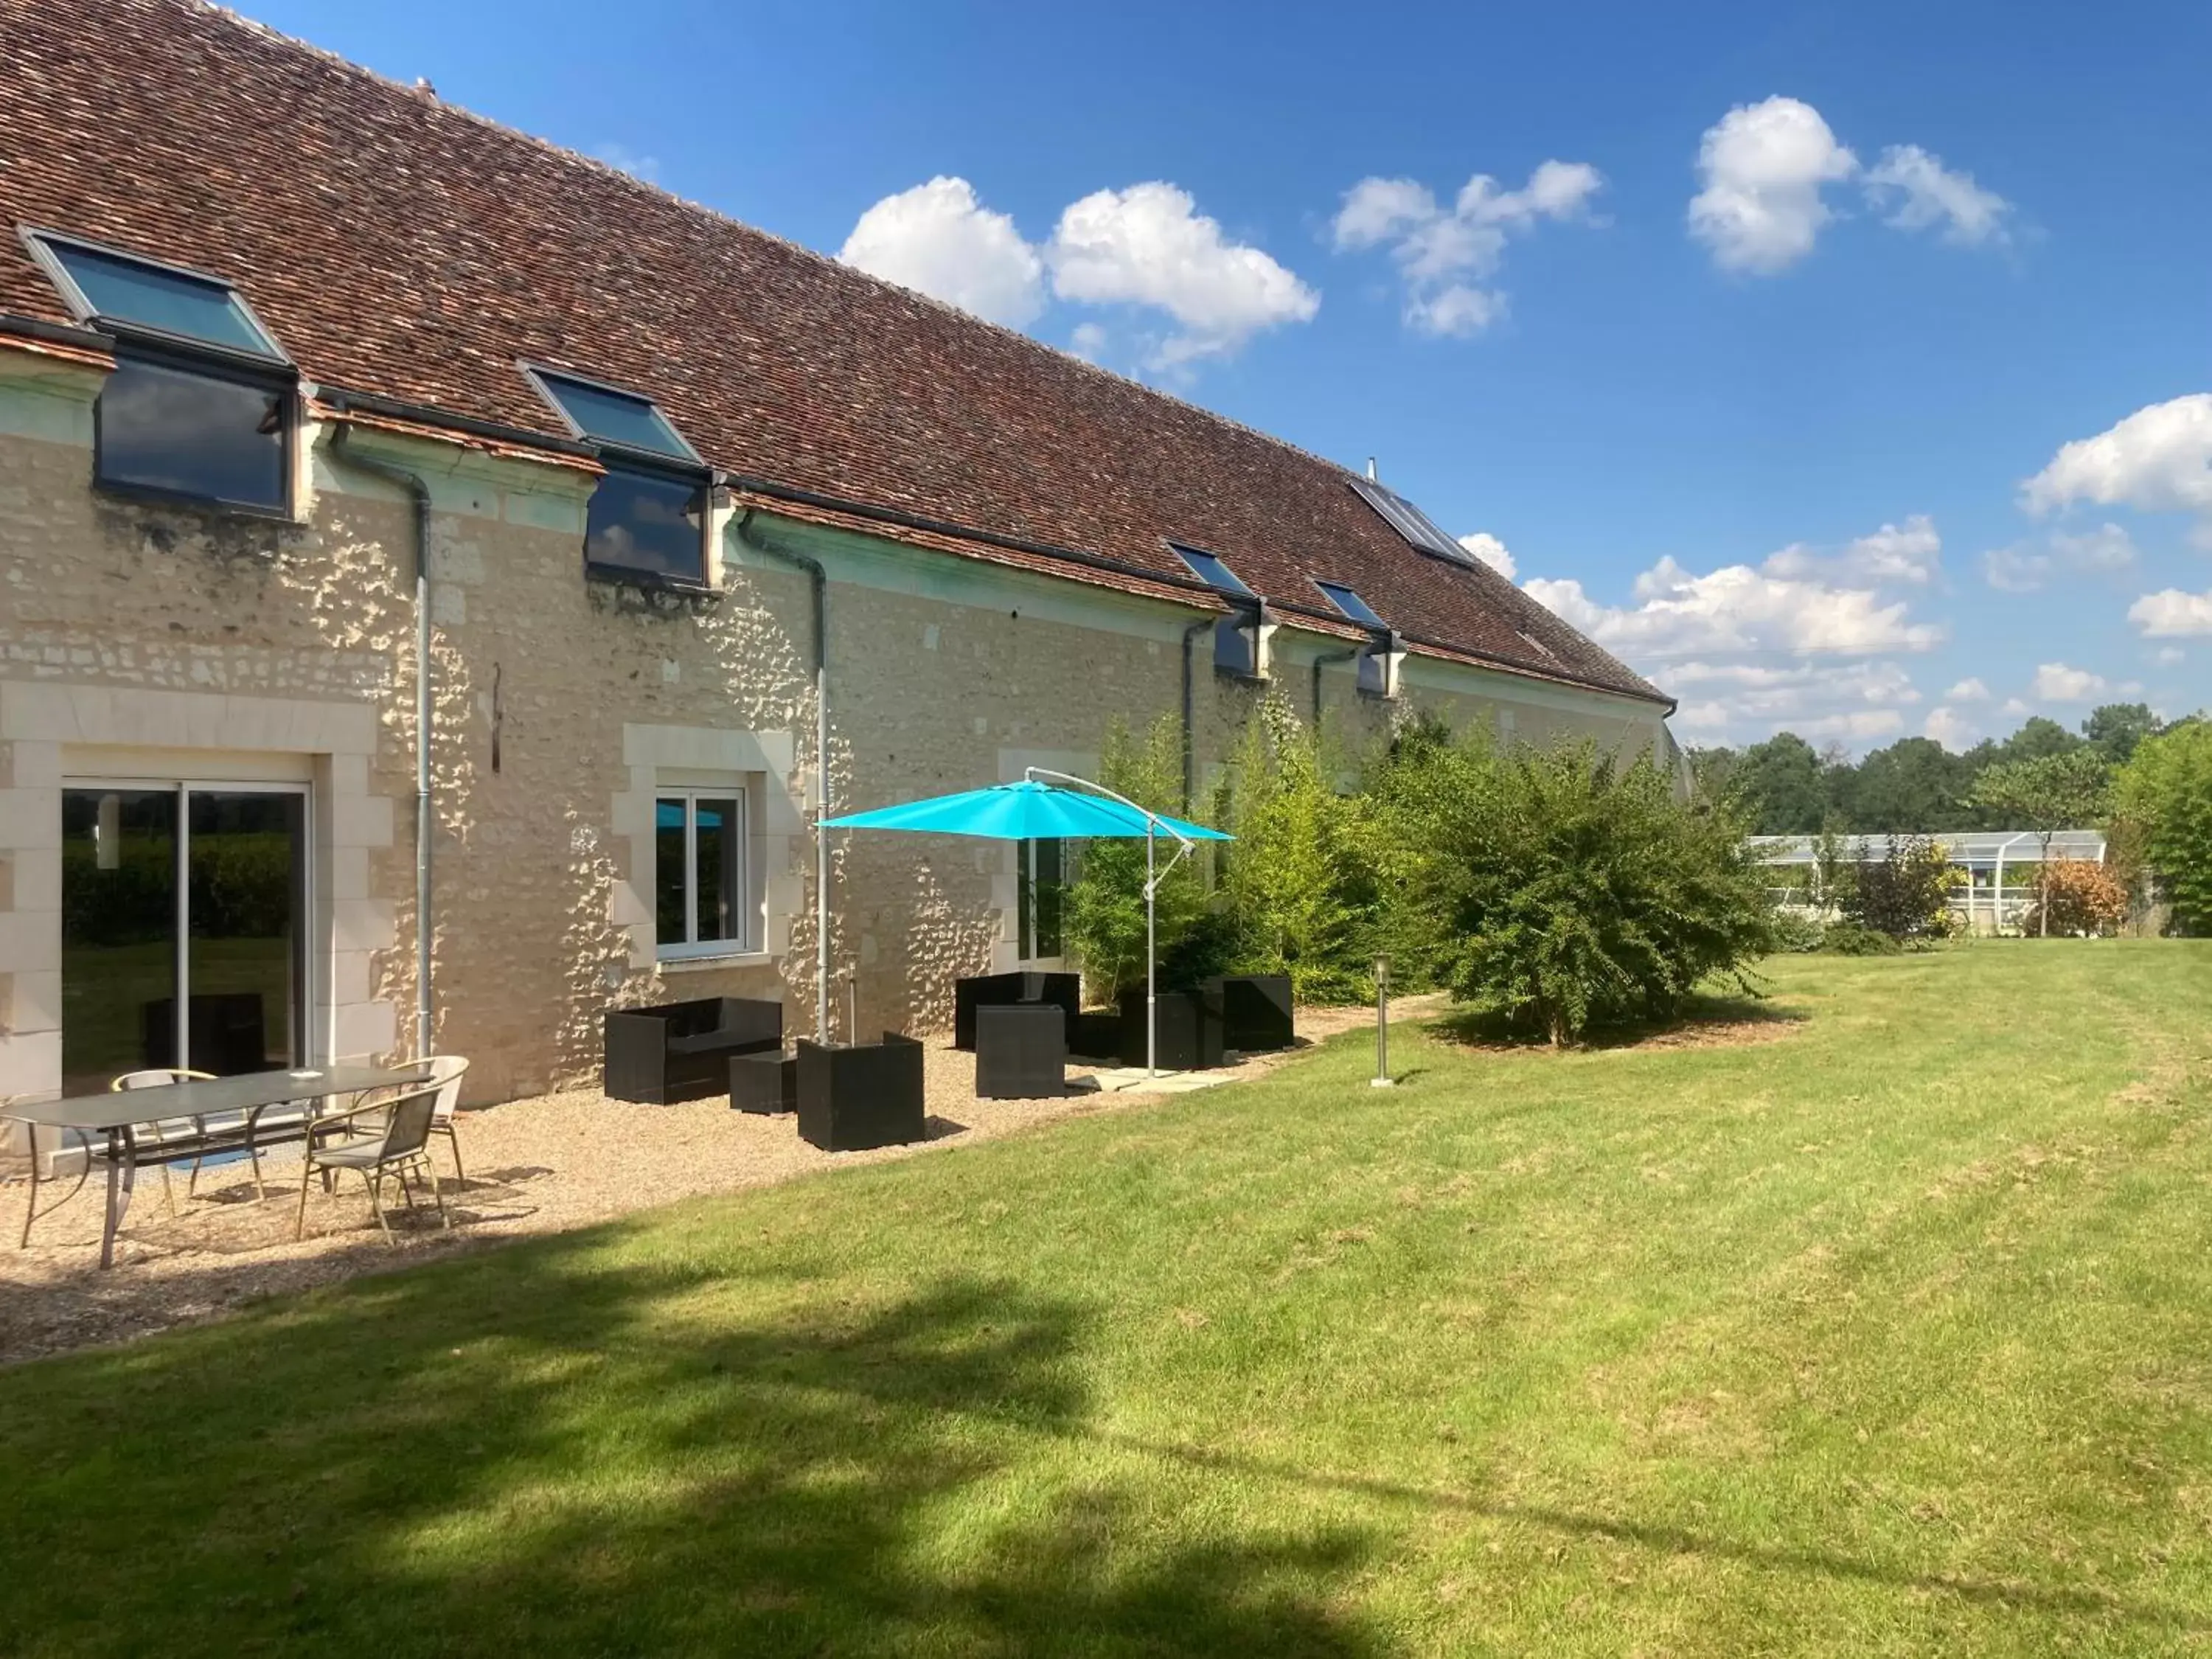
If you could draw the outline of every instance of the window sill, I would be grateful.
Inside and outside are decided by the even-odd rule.
[[[712,955],[691,955],[657,957],[656,967],[664,974],[738,968],[772,966],[776,959],[766,951],[742,951]]]
[[[280,526],[299,526],[303,522],[290,508],[234,501],[158,488],[94,477],[94,489],[96,494],[136,505],[185,510],[205,517],[238,519]]]

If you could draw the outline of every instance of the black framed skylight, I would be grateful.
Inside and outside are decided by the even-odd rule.
[[[1315,584],[1334,607],[1349,619],[1363,624],[1380,629],[1387,626],[1378,614],[1352,587],[1316,579]]]
[[[51,231],[27,229],[21,234],[26,246],[80,321],[230,351],[283,365],[289,361],[232,285],[220,278]]]
[[[577,437],[684,465],[703,466],[702,458],[673,427],[653,400],[634,392],[561,371],[524,363],[523,370]]]
[[[1477,562],[1456,541],[1404,497],[1373,479],[1353,477],[1347,480],[1352,488],[1407,542],[1419,550],[1466,567]]]
[[[1242,595],[1251,595],[1253,592],[1217,555],[1183,544],[1170,542],[1169,545],[1183,564],[1203,582],[1219,591]]]

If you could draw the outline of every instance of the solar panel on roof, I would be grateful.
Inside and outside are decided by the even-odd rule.
[[[1347,480],[1352,489],[1408,543],[1422,551],[1466,566],[1473,566],[1477,561],[1409,501],[1375,480],[1354,477]]]
[[[1181,544],[1170,542],[1170,546],[1182,562],[1201,580],[1217,589],[1241,594],[1250,594],[1252,591],[1217,555]]]
[[[1382,618],[1361,597],[1356,591],[1344,585],[1316,580],[1316,585],[1336,608],[1351,620],[1377,628],[1387,626]]]

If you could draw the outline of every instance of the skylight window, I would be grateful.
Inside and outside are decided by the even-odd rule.
[[[1180,544],[1170,543],[1170,547],[1178,557],[1199,579],[1215,589],[1241,595],[1250,595],[1253,592],[1217,555]]]
[[[694,465],[702,465],[699,455],[672,426],[653,401],[637,394],[550,370],[526,366],[526,372],[578,437]]]
[[[578,437],[601,447],[599,459],[606,471],[588,505],[585,548],[586,574],[694,586],[704,583],[712,520],[711,476],[702,459],[648,398],[571,374],[523,364],[524,372]]]
[[[77,320],[114,337],[114,364],[95,402],[94,474],[99,487],[119,494],[280,515],[290,514],[297,394],[295,369],[230,284],[216,278],[49,232],[25,230],[22,240]]]
[[[81,321],[150,333],[284,362],[284,356],[230,284],[210,276],[45,232],[26,232],[25,240]]]
[[[1352,589],[1346,586],[1316,580],[1316,585],[1335,608],[1352,621],[1379,629],[1387,626],[1378,614]]]
[[[1352,489],[1407,542],[1419,550],[1458,564],[1472,566],[1475,562],[1472,556],[1411,502],[1373,479],[1354,477],[1348,480]]]

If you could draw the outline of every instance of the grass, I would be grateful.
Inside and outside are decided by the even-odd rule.
[[[1347,1039],[1261,1082],[969,1150],[812,1179],[275,1303],[235,1322],[0,1374],[0,1572],[15,1589],[1,1645],[21,1653],[2154,1653],[2212,1644],[2212,950],[2179,943],[1996,944],[1897,959],[1778,961],[1772,1042],[1511,1054],[1403,1035],[1404,1087],[1367,1089],[1368,1045]]]

